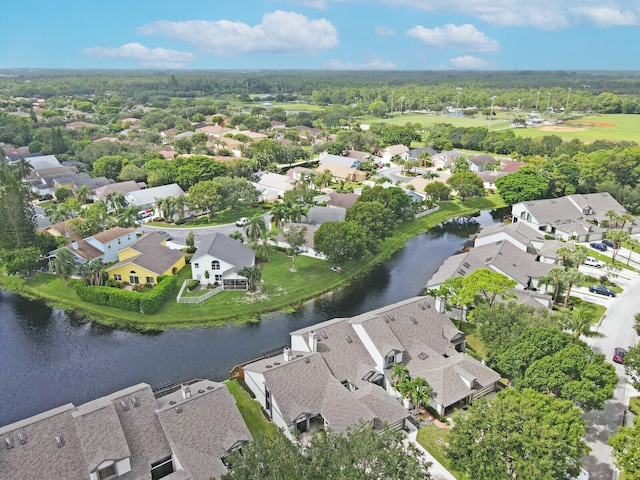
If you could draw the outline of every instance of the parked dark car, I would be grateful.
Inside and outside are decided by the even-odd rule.
[[[622,364],[624,362],[624,358],[627,352],[628,351],[624,348],[620,347],[616,347],[614,350],[613,359],[614,362]]]
[[[158,233],[164,237],[166,241],[168,241],[172,240],[172,237],[165,231],[159,231]]]
[[[618,243],[619,242],[608,239],[603,239],[601,243],[608,247],[613,249],[617,248],[618,244]]]
[[[594,242],[590,244],[590,247],[600,251],[607,251],[607,246],[603,243]]]
[[[593,285],[588,288],[590,292],[608,296],[612,297],[616,297],[616,292],[602,285]]]

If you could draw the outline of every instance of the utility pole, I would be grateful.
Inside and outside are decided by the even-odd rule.
[[[565,114],[566,116],[568,112],[569,102],[571,91],[571,87],[569,87],[568,90],[568,94],[567,101],[565,109]]]
[[[250,82],[246,81],[246,94],[248,97],[249,93],[248,93],[249,91],[249,83]]]
[[[401,96],[401,117],[403,113],[403,102],[405,97],[403,96]]]
[[[548,98],[547,109],[547,113],[549,112],[550,106],[550,102],[551,92],[548,92]]]
[[[391,114],[393,117],[394,109],[394,97],[395,91],[392,91],[391,102]]]
[[[537,93],[537,97],[535,107],[535,109],[536,113],[538,111],[538,107],[539,99],[541,93],[539,90]]]
[[[459,115],[459,104],[460,96],[462,89],[462,87],[457,87],[457,94],[456,113],[456,117],[460,116]]]

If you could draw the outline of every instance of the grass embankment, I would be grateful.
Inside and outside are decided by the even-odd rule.
[[[445,450],[450,430],[439,428],[433,425],[420,428],[417,435],[417,440],[423,448],[424,448],[445,468],[458,480],[471,480],[464,473],[453,470],[452,471],[450,459],[445,454]]]
[[[233,321],[240,322],[257,321],[260,314],[294,308],[305,301],[342,286],[356,279],[375,265],[387,260],[394,253],[402,248],[407,240],[453,217],[472,214],[478,211],[506,206],[498,194],[485,197],[469,199],[462,202],[458,200],[443,203],[439,211],[424,217],[403,224],[395,230],[393,236],[381,243],[379,251],[375,256],[369,253],[359,260],[346,264],[340,272],[333,272],[326,261],[304,256],[296,257],[296,273],[290,272],[291,258],[280,253],[273,254],[270,262],[260,265],[264,281],[258,294],[249,294],[243,291],[229,291],[216,295],[199,305],[179,304],[174,301],[168,301],[159,312],[153,315],[147,315],[96,305],[81,301],[77,296],[73,287],[76,280],[72,280],[66,288],[61,278],[48,274],[40,274],[25,281],[21,276],[0,277],[0,283],[6,288],[27,296],[45,298],[61,308],[74,311],[100,323],[131,329],[156,330],[204,325],[215,326]],[[190,278],[190,269],[187,265],[178,275],[178,289],[186,278]]]
[[[224,382],[232,395],[234,396],[238,409],[242,415],[243,419],[254,439],[262,435],[272,436],[278,430],[274,423],[270,423],[262,413],[261,407],[258,401],[252,399],[250,395],[240,386],[236,380],[229,380]]]

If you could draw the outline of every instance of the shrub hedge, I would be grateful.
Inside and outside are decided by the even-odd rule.
[[[84,301],[95,304],[107,306],[135,312],[150,314],[156,313],[173,293],[175,291],[177,279],[175,276],[166,276],[164,277],[159,277],[159,282],[156,287],[149,291],[144,293],[124,290],[107,286],[87,286],[80,282],[76,284],[76,292],[79,298]]]

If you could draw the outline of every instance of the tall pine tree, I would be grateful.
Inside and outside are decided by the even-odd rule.
[[[28,186],[20,181],[15,172],[5,167],[0,172],[0,220],[0,249],[10,250],[35,246],[37,224],[34,209],[29,200]]]

